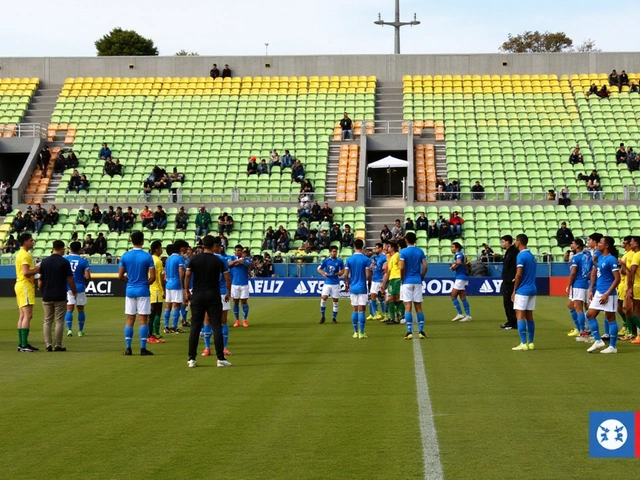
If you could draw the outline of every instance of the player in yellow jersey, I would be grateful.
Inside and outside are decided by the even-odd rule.
[[[162,311],[165,287],[164,269],[161,257],[163,252],[163,248],[161,242],[157,240],[151,243],[150,250],[152,256],[156,274],[155,280],[150,286],[151,317],[149,322],[150,334],[148,338],[148,343],[163,343],[165,342],[160,335],[160,318]]]
[[[631,319],[632,311],[632,302],[625,299],[627,287],[627,272],[631,265],[633,254],[630,244],[632,237],[628,236],[623,239],[621,246],[624,250],[624,254],[620,257],[619,261],[621,280],[617,290],[618,296],[618,312],[624,323],[624,329],[619,333],[621,341],[634,340],[637,330]]]
[[[399,248],[400,250],[399,242],[391,241],[387,245],[387,254],[388,260],[386,266],[386,271],[383,277],[381,291],[387,293],[387,301],[388,311],[390,319],[386,323],[402,323],[398,318],[404,319],[404,308],[401,309],[402,302],[400,302],[401,278],[400,261]]]
[[[28,338],[30,323],[33,313],[33,305],[35,302],[35,280],[34,276],[39,272],[39,265],[34,267],[32,256],[30,252],[33,248],[34,244],[34,240],[31,234],[24,233],[19,236],[18,241],[21,247],[16,256],[15,266],[16,268],[16,279],[15,290],[17,302],[19,309],[19,317],[17,325],[19,339],[18,348],[18,352],[25,352],[30,353],[40,350],[28,344]]]
[[[632,255],[631,265],[627,270],[627,285],[625,297],[625,301],[633,303],[629,307],[632,311],[630,316],[633,323],[637,328],[640,328],[640,317],[639,319],[640,308],[640,237],[636,236],[632,236],[630,244]],[[630,343],[640,344],[640,336],[638,336]]]

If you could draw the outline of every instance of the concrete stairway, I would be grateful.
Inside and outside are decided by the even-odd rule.
[[[47,85],[41,84],[34,94],[28,109],[21,123],[40,123],[46,125],[50,123],[52,114],[54,110],[58,97],[61,92],[63,85]]]
[[[337,142],[332,140],[330,142],[326,176],[325,195],[325,199],[329,202],[335,202],[337,191],[338,169],[341,142]]]
[[[392,230],[395,220],[399,219],[404,223],[403,213],[406,202],[401,199],[378,199],[369,201],[367,205],[366,222],[366,246],[371,247],[376,243],[380,241],[380,232],[385,224]]]
[[[376,123],[375,133],[387,133],[387,126],[384,122],[393,120],[388,133],[401,133],[401,122],[403,118],[403,88],[401,82],[378,82],[376,89],[375,117]]]

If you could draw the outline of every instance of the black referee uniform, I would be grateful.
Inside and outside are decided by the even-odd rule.
[[[506,250],[503,262],[502,277],[503,281],[502,285],[503,301],[505,313],[507,320],[505,324],[500,327],[503,329],[517,329],[517,323],[512,296],[514,289],[514,281],[516,273],[516,262],[518,251],[514,245],[512,245]]]

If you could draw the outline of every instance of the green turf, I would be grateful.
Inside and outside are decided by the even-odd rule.
[[[340,324],[317,325],[318,300],[251,299],[251,329],[231,329],[232,369],[217,369],[213,357],[200,359],[196,370],[186,367],[187,335],[169,336],[166,344],[150,346],[155,357],[122,357],[122,299],[91,299],[88,309],[87,337],[65,339],[66,353],[19,354],[15,350],[16,341],[14,300],[0,300],[0,365],[0,457],[3,461],[1,478],[18,478],[25,470],[37,478],[205,478],[214,475],[231,479],[423,479],[412,345],[402,339],[403,327],[369,322],[367,340],[352,340],[347,300],[341,302]],[[633,478],[631,461],[593,460],[588,457],[588,412],[594,410],[634,410],[640,387],[623,373],[634,374],[634,345],[620,345],[618,356],[587,355],[585,346],[565,336],[571,324],[562,298],[538,298],[536,352],[511,352],[518,341],[516,332],[499,331],[501,300],[496,298],[471,298],[473,323],[452,325],[453,309],[448,298],[428,299],[427,303],[427,339],[422,344],[445,476],[449,479],[548,479],[584,478],[598,468],[615,478]],[[37,306],[30,341],[41,347],[41,308]]]

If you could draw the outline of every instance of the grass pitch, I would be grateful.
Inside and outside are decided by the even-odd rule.
[[[186,368],[187,335],[165,336],[168,343],[150,346],[154,357],[123,357],[123,299],[91,299],[87,309],[86,338],[65,338],[66,353],[19,354],[15,351],[17,310],[13,299],[1,299],[0,308],[0,439],[0,478],[207,478],[213,475],[230,479],[424,479],[422,452],[418,419],[412,343],[402,340],[404,327],[368,322],[368,340],[352,340],[348,300],[342,300],[338,325],[318,325],[318,299],[251,299],[250,329],[230,329],[231,369],[215,368],[215,357],[199,358],[196,369]],[[613,478],[636,478],[636,464],[630,460],[597,460],[588,458],[588,412],[596,410],[635,410],[639,391],[636,370],[640,348],[620,342],[618,355],[586,354],[586,347],[565,336],[572,325],[562,298],[538,298],[536,352],[511,352],[518,342],[517,333],[498,330],[502,319],[500,298],[470,298],[474,320],[467,324],[452,324],[453,308],[447,298],[429,298],[426,302],[428,338],[422,345],[445,479],[583,479],[595,470],[605,471]],[[42,308],[37,304],[29,341],[42,348]],[[136,328],[134,354],[139,347]]]

